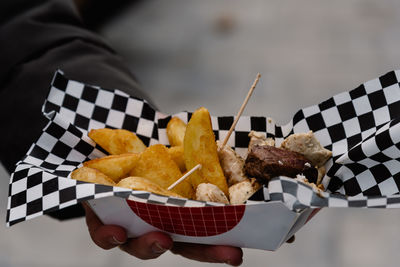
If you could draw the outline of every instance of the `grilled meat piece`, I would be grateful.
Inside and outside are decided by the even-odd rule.
[[[250,178],[252,179],[247,179],[233,185],[229,187],[229,194],[230,204],[243,204],[257,191],[261,188],[261,184],[258,183],[255,178]]]
[[[239,156],[230,146],[226,145],[223,147],[221,147],[221,143],[217,140],[217,145],[219,149],[218,152],[220,163],[229,186],[233,185],[240,182],[248,179],[244,172],[244,159]]]
[[[262,146],[263,145],[275,146],[275,140],[272,138],[267,138],[264,133],[253,131],[251,131],[248,136],[250,137],[250,139],[248,149],[248,154],[254,146],[258,145]]]
[[[324,148],[317,139],[312,131],[307,132],[309,133],[296,133],[289,136],[281,143],[281,148],[300,153],[310,160],[314,166],[319,167],[324,166],[327,160],[332,157],[332,152]]]
[[[286,176],[294,178],[298,174],[303,174],[311,182],[317,182],[318,173],[317,169],[312,166],[310,161],[301,154],[296,152],[291,151],[271,146],[265,145],[263,146],[254,146],[248,155],[245,164],[245,171],[249,177],[256,177],[261,183],[267,183],[272,178],[278,176]]]
[[[209,183],[202,183],[197,186],[196,191],[196,200],[205,201],[216,202],[220,203],[229,204],[229,201],[224,193],[216,185]]]

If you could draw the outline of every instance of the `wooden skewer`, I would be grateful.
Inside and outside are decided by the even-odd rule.
[[[201,164],[198,164],[194,167],[184,175],[180,178],[177,180],[167,188],[167,190],[171,190],[172,189],[181,182],[194,172],[196,170],[200,168],[201,168]]]
[[[252,85],[248,92],[248,93],[233,123],[232,124],[231,128],[229,129],[228,133],[223,141],[221,146],[218,149],[218,151],[222,149],[226,144],[237,124],[240,117],[244,110],[244,109],[248,102],[259,80],[261,76],[260,73],[258,73],[255,80]]]

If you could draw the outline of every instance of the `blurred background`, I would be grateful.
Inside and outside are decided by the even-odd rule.
[[[123,58],[161,111],[169,113],[195,109],[200,106],[206,106],[213,115],[232,115],[236,113],[258,71],[263,76],[245,111],[246,115],[260,115],[272,117],[280,124],[286,124],[298,109],[318,103],[340,92],[350,90],[362,83],[398,68],[400,63],[400,2],[393,0],[287,1],[256,0],[250,1],[230,0],[210,1],[181,0],[113,1],[92,1],[78,0],[77,3],[89,27],[100,33]],[[245,248],[243,266],[308,266],[397,266],[400,246],[400,210],[324,209],[297,233],[295,243],[283,245],[276,253]],[[0,227],[0,267],[94,266],[98,267],[119,266],[194,266],[214,265],[193,262],[167,252],[157,260],[140,261],[117,250],[104,251],[94,245],[90,239],[84,220],[80,219],[60,223],[45,216],[6,229],[4,222]],[[5,220],[8,183],[8,174],[1,168],[0,173],[0,215]]]

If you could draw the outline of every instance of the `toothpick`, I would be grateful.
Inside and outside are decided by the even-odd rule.
[[[196,170],[200,168],[201,168],[201,164],[198,164],[194,167],[184,175],[180,178],[177,180],[167,188],[167,190],[171,190],[172,189],[177,185],[184,180]]]
[[[248,102],[259,80],[261,76],[260,73],[258,73],[255,80],[252,85],[237,115],[231,127],[228,132],[228,133],[223,141],[222,145],[218,148],[218,151],[222,149],[226,144],[238,122],[239,119],[244,110],[244,109]]]

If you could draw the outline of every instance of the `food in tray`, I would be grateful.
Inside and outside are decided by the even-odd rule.
[[[251,137],[249,148],[249,152],[245,164],[245,169],[247,174],[256,178],[262,183],[267,184],[270,179],[277,176],[286,176],[294,178],[313,187],[319,194],[325,189],[321,183],[326,171],[324,164],[332,157],[332,152],[324,148],[319,142],[312,131],[305,133],[296,133],[289,136],[282,142],[280,148],[274,147],[274,143],[266,138],[261,143],[259,140],[264,138],[259,134],[252,132],[248,135]],[[256,138],[254,142],[251,142],[253,138]]]
[[[275,140],[271,138],[266,138],[264,133],[252,131],[248,134],[250,139],[247,158],[243,159],[229,145],[222,146],[220,142],[215,139],[208,110],[202,107],[195,111],[187,125],[177,117],[172,117],[167,126],[167,134],[171,147],[158,144],[146,147],[140,139],[133,133],[125,130],[99,129],[90,131],[88,135],[100,146],[112,155],[84,162],[82,167],[72,172],[71,178],[80,180],[150,192],[162,195],[229,204],[243,204],[258,190],[272,178],[280,175],[294,178],[304,183],[309,184],[317,191],[324,190],[321,181],[325,173],[324,163],[332,156],[331,152],[323,147],[314,136],[313,132],[292,134],[283,141],[280,147],[275,147]],[[185,179],[170,190],[167,189],[186,173],[200,163],[202,167],[194,171]]]
[[[139,154],[135,153],[126,153],[119,155],[112,155],[101,158],[94,159],[83,163],[84,166],[90,168],[98,170],[110,178],[115,182],[117,182],[123,178],[131,171],[134,166],[136,166],[139,159]]]
[[[197,186],[196,191],[196,200],[213,202],[217,202],[227,204],[229,204],[229,201],[227,197],[221,189],[215,185],[210,183],[201,183]]]
[[[172,117],[169,122],[166,129],[167,134],[169,142],[172,147],[183,147],[185,134],[187,125],[180,119],[177,117]]]
[[[135,190],[141,190],[151,192],[158,194],[163,195],[182,198],[183,196],[165,189],[156,183],[149,179],[142,177],[131,176],[120,180],[115,186],[127,188]]]
[[[244,171],[244,166],[245,162],[243,158],[236,153],[232,148],[226,145],[223,147],[221,147],[221,143],[217,140],[218,151],[218,155],[222,169],[227,180],[229,186],[230,186],[248,179]]]
[[[264,145],[275,146],[275,140],[272,138],[266,138],[265,135],[259,132],[253,131],[252,130],[249,134],[250,141],[249,142],[248,149],[248,153],[250,153],[251,149],[255,146],[257,145],[262,146]]]
[[[186,171],[186,167],[184,159],[184,151],[183,146],[175,146],[168,148],[168,153],[171,157],[172,159],[178,166],[182,173]]]
[[[255,178],[250,178],[252,179],[246,179],[233,185],[229,187],[229,194],[230,204],[242,204],[246,202],[250,197],[262,187],[260,183],[259,184]]]
[[[87,182],[103,184],[104,185],[115,186],[116,184],[115,182],[106,175],[99,171],[95,169],[87,167],[82,167],[75,170],[71,173],[71,178],[74,179],[83,181]]]
[[[256,177],[260,182],[267,183],[272,178],[278,176],[286,176],[294,178],[298,174],[303,174],[312,182],[317,182],[318,170],[312,166],[310,161],[303,155],[299,153],[267,145],[260,146],[256,145],[251,150],[247,157],[245,165],[245,170],[248,175],[252,177]]]
[[[109,153],[112,155],[117,155],[125,153],[139,153],[145,150],[147,148],[142,141],[133,133],[127,130],[121,129],[109,129],[105,128],[103,129],[92,129],[88,135],[95,143],[99,145]]]
[[[217,146],[212,128],[210,115],[207,109],[203,108],[196,109],[188,123],[184,139],[184,158],[187,170],[190,170],[198,164],[202,165],[201,169],[193,173],[190,178],[193,188],[197,188],[198,185],[202,183],[210,183],[215,185],[226,195],[228,195],[228,185],[221,166],[220,163],[217,150]]]
[[[284,140],[281,145],[281,148],[292,151],[297,152],[305,156],[309,160],[310,160],[312,165],[318,168],[324,165],[328,159],[332,157],[332,152],[324,148],[319,142],[316,138],[312,131],[307,132],[309,133],[296,133],[291,135]]]
[[[143,177],[148,179],[166,189],[183,175],[178,166],[173,160],[171,156],[169,155],[168,150],[164,145],[160,144],[156,144],[149,147],[140,154],[139,159],[136,165],[130,170],[129,176],[134,176]],[[192,198],[194,194],[193,188],[189,180],[184,180],[171,190],[171,191],[176,193],[184,197],[188,198]]]

